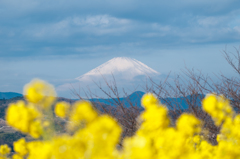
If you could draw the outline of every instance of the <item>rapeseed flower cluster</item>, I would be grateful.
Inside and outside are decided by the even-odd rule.
[[[24,133],[28,133],[34,137],[37,138],[41,135],[42,131],[41,124],[40,126],[40,122],[38,119],[41,115],[35,107],[30,102],[27,106],[24,101],[17,101],[19,102],[10,104],[7,110],[6,115],[6,119],[8,124],[18,130],[22,131]]]
[[[52,86],[40,80],[35,80],[25,86],[24,90],[28,103],[21,101],[9,105],[6,114],[6,120],[9,125],[22,132],[30,135],[35,139],[31,141],[27,141],[23,138],[13,143],[14,149],[14,153],[11,157],[14,159],[106,159],[186,159],[215,159],[227,158],[229,159],[240,158],[240,133],[239,129],[240,123],[240,115],[236,114],[231,107],[228,100],[223,97],[212,94],[208,95],[203,101],[203,109],[211,115],[216,125],[222,126],[221,131],[217,138],[218,144],[212,145],[202,136],[201,121],[191,114],[182,114],[177,121],[175,126],[170,126],[170,119],[168,115],[168,109],[163,105],[159,101],[155,95],[150,93],[145,94],[142,99],[142,105],[145,109],[141,115],[137,119],[139,127],[134,136],[124,138],[121,142],[121,126],[117,123],[115,119],[107,115],[98,115],[89,101],[79,101],[71,105],[65,102],[55,102],[55,98],[56,94]],[[62,134],[54,133],[53,121],[53,115],[50,108],[55,104],[55,115],[67,121],[67,132]],[[0,145],[0,159],[6,159],[11,149],[6,145]]]

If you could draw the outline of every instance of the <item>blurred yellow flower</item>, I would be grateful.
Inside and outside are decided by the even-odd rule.
[[[11,103],[8,108],[6,112],[6,120],[9,125],[12,126],[17,129],[23,132],[23,133],[27,133],[30,132],[30,126],[39,116],[40,118],[40,114],[33,106],[29,105],[25,105],[24,101],[19,101],[16,103]]]
[[[222,122],[228,117],[232,117],[233,115],[233,111],[230,105],[229,100],[225,99],[223,95],[219,96],[217,96],[213,94],[209,94],[203,99],[202,104],[203,110],[204,110],[211,115],[217,126],[221,125]]]
[[[142,104],[145,109],[138,118],[139,126],[133,136],[125,136],[121,135],[122,129],[127,131],[128,129],[119,125],[116,120],[108,115],[98,115],[90,102],[86,101],[79,101],[73,104],[71,111],[70,104],[63,102],[56,103],[55,114],[60,117],[65,118],[64,122],[73,129],[60,132],[46,134],[48,129],[53,129],[51,132],[54,132],[52,123],[56,122],[56,118],[51,117],[51,107],[54,101],[51,97],[54,93],[54,89],[43,81],[35,80],[25,87],[26,97],[29,102],[20,101],[10,104],[6,112],[6,120],[9,125],[35,138],[28,142],[23,138],[13,143],[15,154],[11,155],[13,159],[88,159],[146,159],[150,158],[177,159],[231,159],[240,158],[240,133],[239,129],[240,125],[240,115],[235,113],[231,107],[229,101],[222,96],[218,96],[214,94],[208,95],[202,102],[203,108],[213,119],[216,125],[221,127],[220,133],[217,136],[218,145],[211,145],[205,138],[200,135],[207,131],[201,129],[201,121],[191,114],[184,113],[177,119],[176,123],[170,124],[170,118],[168,115],[168,110],[164,105],[160,104],[157,98],[154,94],[149,93],[143,96],[142,100]],[[7,145],[0,145],[0,159],[7,159],[10,149]],[[136,126],[131,123],[126,123],[130,126]],[[51,137],[44,138],[47,134]],[[127,116],[123,116],[123,120]],[[64,121],[58,118],[57,120]],[[175,124],[177,126],[170,126]]]
[[[178,118],[177,123],[177,127],[178,131],[182,132],[184,134],[191,136],[195,135],[196,133],[200,133],[201,129],[200,124],[201,124],[200,120],[197,119],[194,115],[190,114],[183,114]]]
[[[66,102],[58,102],[55,107],[55,114],[58,116],[62,118],[65,118],[68,113],[70,106],[71,105]]]
[[[34,103],[34,104],[38,104],[42,106],[43,108],[47,108],[52,105],[55,100],[56,96],[56,93],[53,86],[43,81],[38,79],[33,79],[29,84],[25,85],[24,90],[24,94],[25,94],[28,101]]]
[[[93,108],[90,102],[86,101],[79,101],[75,103],[74,103],[73,107],[71,111],[69,119],[70,121],[70,125],[69,127],[70,129],[75,127],[77,125],[81,123],[87,124],[87,123],[91,122],[95,119],[97,118],[97,113]]]
[[[22,156],[18,154],[14,154],[12,157],[12,159],[24,159],[23,156]]]
[[[155,95],[151,93],[148,93],[144,95],[141,100],[141,103],[144,108],[148,108],[152,106],[153,105],[158,105],[159,103],[159,101]]]
[[[22,138],[17,141],[13,143],[15,153],[16,152],[21,156],[23,156],[27,155],[28,151],[27,149],[27,145],[25,140],[26,139]]]
[[[9,153],[10,153],[11,149],[12,148],[7,147],[9,146],[5,144],[6,145],[1,145],[0,148],[0,154],[5,155]]]
[[[40,121],[38,120],[39,121],[35,121],[31,122],[30,127],[30,129],[29,134],[34,138],[38,138],[42,135],[43,131],[43,128]]]

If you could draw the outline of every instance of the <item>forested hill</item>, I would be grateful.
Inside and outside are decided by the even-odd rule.
[[[23,95],[19,93],[11,92],[0,92],[0,99],[10,99],[16,97],[22,97]]]

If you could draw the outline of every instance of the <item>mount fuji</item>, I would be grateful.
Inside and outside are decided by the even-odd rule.
[[[148,78],[159,77],[161,74],[139,61],[135,59],[127,57],[116,57],[112,59],[95,68],[84,74],[76,78],[75,77],[75,82],[71,83],[67,83],[59,86],[57,88],[58,94],[66,98],[66,94],[70,94],[70,90],[79,88],[84,89],[84,88],[92,91],[96,93],[97,94],[101,92],[99,88],[96,84],[100,84],[102,88],[106,90],[107,89],[106,82],[111,83],[114,79],[118,88],[130,89],[130,87],[136,87],[141,84],[147,84],[143,82]]]
[[[161,74],[141,62],[135,59],[126,57],[117,57],[108,61],[94,69],[81,76],[77,77],[76,80],[83,81],[96,80],[96,79],[104,77],[104,78],[114,76],[115,79],[134,80],[134,78],[138,77],[139,76],[153,76]]]

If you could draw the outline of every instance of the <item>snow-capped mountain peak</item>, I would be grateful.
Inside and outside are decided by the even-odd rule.
[[[159,75],[159,73],[141,62],[135,59],[126,57],[116,57],[108,61],[94,69],[90,71],[83,75],[76,78],[77,80],[82,81],[96,80],[96,78],[104,76],[102,77],[105,77],[111,75],[112,77],[112,75],[116,78],[131,80],[135,77],[144,75],[145,76]]]

